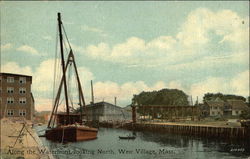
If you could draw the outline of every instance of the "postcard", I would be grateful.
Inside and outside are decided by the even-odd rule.
[[[249,1],[0,1],[0,117],[1,121],[0,130],[0,145],[1,159],[138,159],[150,159],[155,158],[168,159],[243,158],[250,158],[250,107],[249,82]]]

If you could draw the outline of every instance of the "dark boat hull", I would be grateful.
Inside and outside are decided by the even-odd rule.
[[[98,130],[94,128],[82,127],[70,126],[66,126],[68,127],[59,127],[48,130],[46,130],[45,135],[45,137],[49,140],[55,141],[58,142],[70,142],[83,141],[96,139],[97,137]]]

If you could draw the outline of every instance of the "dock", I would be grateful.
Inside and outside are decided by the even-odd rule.
[[[250,140],[250,129],[245,127],[239,127],[223,126],[209,125],[193,124],[173,123],[131,123],[123,126],[123,128],[131,130],[142,131],[148,131],[159,132],[177,134],[181,134],[191,136],[209,137],[213,137],[227,139],[233,139]]]
[[[43,145],[37,134],[33,128],[32,129],[33,125],[30,121],[24,119],[16,118],[2,118],[1,121],[1,127],[0,125],[1,131],[0,140],[1,156],[3,159],[12,158],[21,158],[38,159],[36,158],[43,159],[53,159],[55,158],[51,155],[53,154],[48,154],[40,153],[41,150],[49,149]]]

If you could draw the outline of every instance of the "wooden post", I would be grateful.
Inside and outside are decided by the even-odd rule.
[[[133,123],[136,123],[136,107],[134,106],[132,106],[132,119]]]
[[[143,106],[142,105],[143,109],[143,118],[145,122],[145,107]]]

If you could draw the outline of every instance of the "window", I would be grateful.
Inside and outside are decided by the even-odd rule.
[[[20,77],[19,79],[19,83],[22,84],[26,83],[26,78],[24,77]]]
[[[26,110],[19,110],[19,116],[25,116],[26,114]]]
[[[7,83],[14,83],[14,77],[7,77]]]
[[[7,87],[7,93],[12,93],[10,94],[14,93],[14,88],[12,87]]]
[[[21,94],[25,94],[26,92],[26,88],[19,88],[19,93]]]
[[[7,100],[8,105],[9,104],[13,104],[14,102],[14,98],[12,97],[8,97]]]
[[[19,98],[19,103],[21,104],[25,104],[26,102],[26,98]]]
[[[14,114],[14,110],[7,110],[7,115],[9,116],[13,116]]]
[[[238,111],[236,111],[236,114],[238,114]]]

